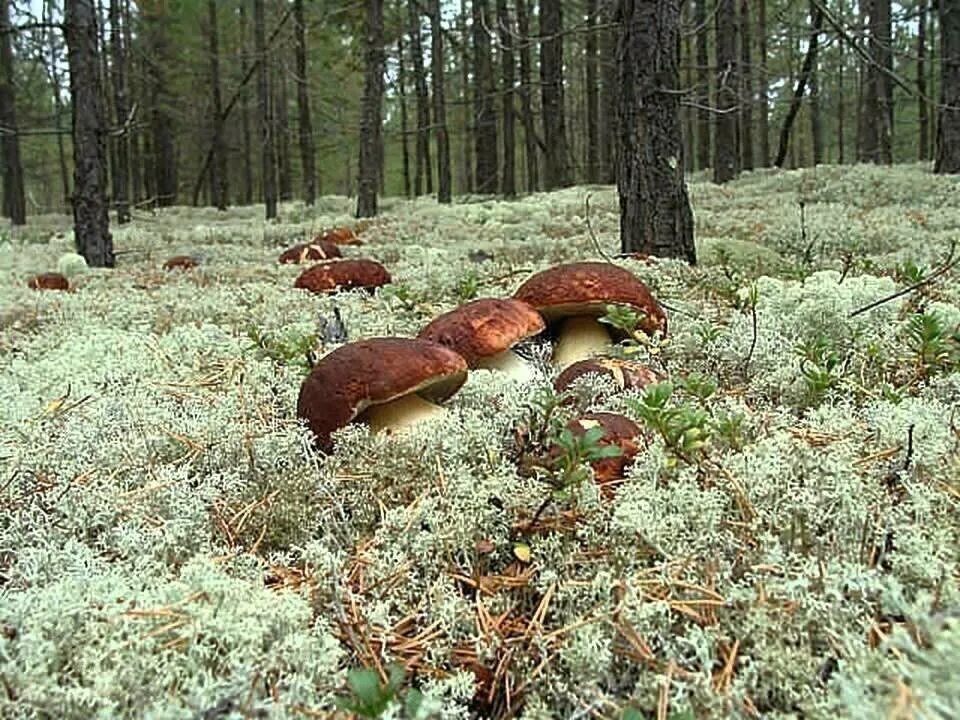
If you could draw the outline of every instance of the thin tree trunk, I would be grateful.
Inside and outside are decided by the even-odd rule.
[[[737,39],[737,24],[735,0],[717,0],[716,19],[716,47],[717,69],[716,108],[714,158],[714,181],[719,184],[734,180],[738,172],[737,151],[737,110],[739,102],[736,43]]]
[[[845,116],[846,108],[845,91],[845,69],[846,59],[844,42],[840,42],[838,48],[838,61],[836,102],[837,116],[837,162],[842,165],[845,161]],[[844,1],[839,1],[838,16],[841,22],[846,22],[846,13]]]
[[[240,91],[242,139],[243,143],[243,188],[242,203],[250,206],[254,201],[253,161],[252,154],[251,123],[249,101],[249,93],[245,85]],[[241,2],[239,7],[240,33],[239,60],[242,77],[246,77],[248,70],[246,44],[249,33],[246,8],[246,2]]]
[[[759,137],[759,160],[757,164],[761,167],[768,167],[770,163],[769,94],[768,51],[768,45],[766,11],[766,0],[761,0],[757,5],[757,24],[756,33],[758,40],[759,63],[754,74],[757,81],[758,107],[759,113],[757,130]]]
[[[811,65],[809,76],[809,104],[811,127],[812,149],[812,160],[814,166],[822,164],[824,160],[824,134],[820,101],[819,64],[819,57],[815,57]],[[810,13],[811,23],[815,23],[817,9],[815,3],[811,0],[810,5]]]
[[[421,34],[422,30],[419,0],[409,0],[408,5],[411,45],[411,58],[413,66],[416,101],[417,126],[414,183],[414,196],[420,196],[425,190],[427,194],[433,194],[433,175],[429,140],[430,108],[426,73],[424,66]]]
[[[530,46],[532,40],[530,33],[527,0],[515,0],[517,16],[518,32],[521,42],[519,51],[520,59],[520,89],[521,111],[524,128],[525,157],[526,165],[526,187],[528,192],[536,192],[539,188],[539,164],[538,160],[539,146],[537,139],[533,113],[531,83],[532,76],[531,71],[532,62]]]
[[[126,126],[128,110],[126,72],[126,50],[123,40],[120,0],[110,0],[109,10],[110,28],[110,42],[112,57],[112,83],[114,94],[115,121],[118,126]],[[116,157],[113,178],[113,195],[118,225],[130,222],[129,191],[129,130],[114,137]]]
[[[150,11],[142,10],[143,16],[148,22],[151,33],[152,55],[149,60],[151,86],[152,124],[152,159],[155,176],[155,189],[158,205],[163,206],[175,205],[177,198],[177,178],[176,155],[174,140],[174,125],[170,110],[175,101],[168,93],[166,70],[173,65],[170,61],[167,8],[165,4],[149,5]]]
[[[684,128],[685,170],[689,173],[697,169],[695,165],[696,157],[697,109],[691,105],[681,106],[681,112]],[[695,58],[692,33],[687,31],[682,33],[682,41],[683,49],[681,57],[681,67],[684,68],[683,87],[689,89],[694,89],[692,97],[696,100]],[[696,0],[690,0],[683,5],[685,12],[682,13],[681,28],[692,27],[695,22],[692,16],[696,11]]]
[[[476,143],[476,192],[483,194],[497,193],[498,189],[498,162],[497,121],[495,103],[496,90],[493,77],[490,38],[487,28],[491,26],[487,0],[472,0],[473,20],[474,80]]]
[[[882,67],[874,67],[877,78],[878,99],[880,126],[880,161],[888,165],[893,163],[894,106],[893,99],[893,84],[889,74],[893,69],[891,0],[874,0],[874,8],[877,15],[875,27],[877,32],[874,56]]]
[[[475,98],[471,98],[469,78],[470,60],[469,44],[467,37],[467,0],[461,0],[459,21],[460,25],[460,36],[461,60],[460,64],[462,96],[461,101],[464,125],[462,135],[462,149],[464,184],[464,193],[474,193],[474,174],[473,149],[475,144],[473,118]]]
[[[255,48],[258,63],[257,74],[257,87],[260,110],[260,132],[262,145],[261,164],[262,185],[266,219],[274,219],[277,215],[277,201],[275,157],[273,124],[270,112],[270,94],[268,84],[268,65],[266,53],[265,26],[266,22],[265,15],[264,0],[253,0]]]
[[[793,123],[800,108],[807,83],[817,59],[819,39],[823,24],[824,16],[820,7],[816,5],[812,21],[812,29],[806,53],[791,103],[780,133],[779,147],[775,163],[775,167],[783,167],[788,152],[790,133]]]
[[[928,5],[928,0],[920,0],[920,5],[918,12],[917,54],[916,76],[918,99],[918,123],[919,127],[918,150],[918,160],[927,161],[931,158],[930,145],[929,110],[927,99],[926,66],[926,36]]]
[[[2,135],[3,176],[3,205],[4,215],[10,218],[13,225],[24,225],[26,221],[26,210],[23,171],[21,162],[16,109],[15,80],[9,0],[0,0],[0,70],[0,124],[14,132]]]
[[[408,198],[412,196],[408,134],[408,117],[405,64],[403,38],[404,33],[400,32],[397,36],[397,57],[398,69],[397,86],[400,105],[401,129],[402,171],[403,176],[404,196]]]
[[[222,110],[222,101],[219,65],[219,37],[217,19],[217,0],[208,0],[208,21],[211,86],[213,105],[213,137],[214,159],[211,167],[210,182],[211,200],[218,210],[225,211],[227,207],[228,193],[227,157],[223,131]]]
[[[286,69],[285,64],[281,62],[274,67],[274,76],[277,80],[276,85],[275,111],[274,115],[277,141],[277,156],[279,187],[279,196],[281,201],[287,202],[293,199],[292,178],[292,169],[289,124],[289,99],[287,90]]]
[[[447,126],[445,97],[444,60],[443,38],[441,22],[440,0],[431,0],[430,10],[431,30],[431,50],[433,97],[433,112],[437,150],[438,168],[437,198],[439,203],[450,203],[452,199],[452,182],[450,156],[450,147]]]
[[[602,30],[599,45],[599,60],[601,80],[600,113],[600,180],[608,185],[616,182],[617,155],[616,147],[617,137],[616,117],[617,111],[617,75],[616,52],[617,35],[612,25],[612,20],[616,11],[615,0],[600,0],[601,24],[607,26]]]
[[[58,31],[53,27],[52,6],[52,0],[44,0],[42,14],[44,24],[50,26],[45,36],[49,45],[49,66],[47,70],[53,91],[54,125],[58,131],[62,131],[63,107],[61,100],[62,84],[59,69],[60,62],[57,52],[57,43]],[[63,206],[66,210],[70,205],[70,183],[63,132],[58,132],[56,136]]]
[[[697,29],[695,37],[695,49],[697,69],[697,91],[695,97],[698,105],[697,114],[697,135],[696,166],[700,171],[711,166],[711,133],[712,119],[709,107],[711,95],[710,87],[709,32],[711,23],[709,22],[707,0],[694,0],[696,9],[695,24]]]
[[[619,152],[618,188],[620,203],[621,248],[623,252],[639,252],[661,257],[675,257],[696,263],[692,214],[684,178],[683,145],[679,111],[678,75],[676,50],[679,39],[679,7],[676,0],[619,0],[617,17],[620,29],[617,48],[617,62],[620,91],[618,104]]]
[[[585,56],[585,75],[586,127],[587,132],[586,145],[586,175],[588,183],[596,183],[600,182],[599,165],[599,117],[600,113],[597,77],[598,77],[597,56],[598,48],[596,23],[598,12],[598,0],[586,0],[585,8],[586,18]]]
[[[960,0],[940,0],[941,70],[941,105],[939,113],[937,148],[935,172],[941,174],[960,174]]]
[[[513,50],[513,30],[507,0],[497,0],[498,27],[501,51],[502,104],[503,144],[503,163],[501,193],[510,199],[516,195],[516,157],[515,140],[516,136],[514,98],[515,88],[515,62]]]
[[[754,170],[753,108],[755,104],[752,67],[752,41],[750,7],[750,0],[742,0],[740,9],[741,87],[740,149],[741,166],[742,170]]]
[[[295,59],[296,69],[299,141],[304,200],[306,206],[314,206],[316,197],[316,183],[315,150],[311,117],[307,67],[306,27],[304,12],[304,0],[294,0],[295,42],[296,55]],[[406,151],[406,136],[404,135],[404,148]],[[401,67],[402,65],[402,45],[401,50]],[[404,103],[404,113],[406,108]]]
[[[562,6],[560,0],[540,0],[540,63],[542,110],[544,128],[545,156],[545,187],[549,190],[570,186],[570,180],[564,104],[563,44]]]
[[[67,45],[73,115],[72,131],[75,163],[73,209],[76,250],[84,256],[89,265],[95,267],[113,267],[115,263],[106,196],[106,128],[99,74],[98,41],[95,9],[92,0],[66,0],[64,11],[64,28]]]
[[[362,106],[359,161],[359,176],[357,217],[372,217],[378,214],[378,190],[380,182],[380,148],[382,129],[381,109],[383,97],[384,67],[383,36],[384,32],[383,15],[383,0],[366,0],[366,58],[365,81]]]

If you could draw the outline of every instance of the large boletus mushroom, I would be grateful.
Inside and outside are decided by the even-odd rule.
[[[511,350],[516,344],[543,331],[545,326],[542,316],[526,303],[512,299],[485,298],[472,301],[437,317],[421,330],[417,337],[442,344],[454,350],[464,358],[470,368],[482,368],[497,369],[519,379],[530,379],[533,368]]]
[[[659,331],[666,333],[666,315],[643,282],[630,272],[613,264],[601,262],[583,262],[556,266],[532,276],[514,293],[514,298],[527,302],[542,314],[558,334],[553,357],[554,364],[563,367],[607,350],[612,346],[611,328],[598,322],[598,318],[606,314],[607,305],[625,305],[642,315],[640,329],[649,334]]]
[[[337,245],[323,240],[314,240],[314,242],[295,245],[282,253],[279,258],[279,264],[300,264],[310,261],[320,261],[335,258],[340,258],[342,254]]]
[[[611,378],[619,391],[634,389],[642,389],[649,385],[658,383],[662,379],[659,373],[639,362],[617,358],[603,357],[596,357],[578,361],[565,368],[557,377],[554,382],[554,389],[559,393],[566,391],[577,379],[590,375],[600,375]]]
[[[28,288],[38,290],[56,290],[65,291],[69,290],[69,281],[65,276],[59,273],[51,272],[36,275],[28,281]]]
[[[591,464],[594,472],[594,480],[601,485],[608,485],[623,479],[626,470],[644,445],[643,433],[640,427],[630,419],[618,414],[605,412],[587,413],[569,422],[566,427],[575,435],[583,437],[590,428],[601,427],[604,433],[598,444],[605,446],[614,445],[620,448],[622,455],[596,460]]]
[[[297,405],[297,416],[306,419],[322,450],[328,451],[332,448],[331,433],[355,421],[364,422],[374,431],[399,432],[421,421],[443,414],[445,410],[438,404],[455,393],[467,378],[467,363],[461,356],[449,348],[426,340],[406,338],[375,338],[343,345],[321,359],[302,384]]]
[[[164,263],[163,268],[165,270],[188,270],[196,267],[198,263],[193,257],[184,255],[178,255],[170,258]]]
[[[308,290],[314,293],[330,293],[357,288],[361,288],[371,290],[389,283],[391,278],[387,270],[379,263],[370,259],[335,259],[320,262],[306,270],[295,280],[294,287]]]

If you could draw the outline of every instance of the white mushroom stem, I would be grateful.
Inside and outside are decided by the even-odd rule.
[[[388,431],[392,434],[400,433],[414,425],[426,420],[444,415],[447,411],[442,407],[426,400],[415,393],[411,393],[389,402],[372,406],[363,413],[363,417],[373,432],[381,432]]]
[[[555,346],[552,359],[553,364],[562,369],[578,361],[586,359],[609,350],[613,345],[611,337],[605,326],[597,321],[595,317],[573,317],[564,321],[560,328],[558,340]]]
[[[510,349],[495,355],[478,360],[475,367],[494,370],[505,373],[508,377],[520,381],[525,382],[533,379],[535,375],[534,368]]]

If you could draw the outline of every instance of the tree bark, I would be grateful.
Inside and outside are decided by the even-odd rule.
[[[937,145],[937,153],[934,171],[939,174],[960,174],[960,0],[940,0],[941,70],[941,101],[939,115]]]
[[[513,30],[507,0],[497,0],[498,31],[501,51],[502,108],[503,144],[503,160],[501,193],[508,198],[516,196],[516,187],[515,110],[514,106],[515,84],[515,62],[513,50]]]
[[[846,59],[844,42],[840,42],[838,48],[837,97],[836,106],[837,116],[837,162],[842,165],[845,161],[845,114],[846,110],[845,87],[845,69]],[[838,16],[841,22],[845,22],[846,11],[844,1],[839,1]]]
[[[129,189],[129,132],[126,128],[128,109],[126,71],[126,50],[122,27],[120,0],[110,0],[109,9],[110,31],[110,44],[112,60],[111,79],[114,96],[115,122],[117,126],[124,127],[124,131],[114,137],[116,160],[113,177],[113,198],[116,209],[118,225],[130,222]]]
[[[242,140],[243,144],[243,204],[250,205],[254,203],[254,190],[251,127],[249,93],[245,84],[240,91]],[[246,46],[248,35],[248,25],[246,7],[246,2],[241,2],[239,6],[239,19],[240,35],[239,60],[242,77],[246,77],[248,70]]]
[[[740,161],[742,170],[754,170],[753,108],[755,104],[752,67],[752,41],[750,7],[750,0],[742,0],[740,11],[740,31],[741,65],[740,69],[741,87],[740,146]]]
[[[68,63],[70,71],[70,87],[73,112],[72,131],[75,163],[73,209],[76,249],[92,267],[114,267],[115,259],[110,231],[106,191],[106,128],[100,83],[96,16],[93,0],[67,0],[64,9],[64,28],[68,51]]]
[[[560,0],[540,0],[540,60],[541,94],[545,149],[545,188],[549,190],[570,186],[564,105],[563,40],[562,8]]]
[[[738,172],[737,143],[737,110],[739,102],[739,83],[737,79],[737,54],[736,50],[737,34],[737,24],[735,0],[717,0],[716,19],[716,50],[717,68],[716,107],[714,157],[714,181],[719,184],[734,180]]]
[[[806,87],[817,58],[818,53],[819,37],[822,30],[824,17],[822,10],[817,6],[814,10],[812,21],[812,28],[807,50],[799,76],[794,94],[781,130],[777,157],[774,163],[776,167],[783,167],[789,148],[789,141],[792,125],[800,108]]]
[[[433,194],[433,176],[429,138],[430,112],[427,80],[424,66],[421,33],[422,29],[419,0],[409,0],[408,5],[411,45],[411,56],[413,67],[416,102],[417,125],[414,182],[414,196],[420,196],[424,191],[428,194]]]
[[[268,220],[277,217],[277,200],[275,156],[273,124],[270,111],[270,93],[268,83],[268,64],[266,53],[265,27],[266,23],[264,0],[253,0],[255,48],[258,63],[257,74],[257,90],[260,109],[260,131],[262,146],[261,160],[262,192],[265,205],[265,216]]]
[[[365,81],[362,106],[360,142],[357,217],[372,217],[378,214],[378,192],[380,177],[380,147],[382,131],[381,111],[383,96],[384,70],[383,33],[383,0],[366,0],[366,50]]]
[[[930,160],[930,143],[929,110],[927,98],[926,67],[926,37],[928,6],[928,0],[920,0],[918,12],[917,53],[916,71],[918,119],[919,130],[918,145],[918,160],[923,161]]]
[[[208,0],[208,22],[211,88],[213,108],[213,135],[212,142],[214,154],[210,177],[210,191],[212,204],[222,211],[227,210],[228,194],[227,155],[224,139],[222,114],[222,100],[219,64],[219,37],[217,19],[217,0]]]
[[[304,12],[304,0],[294,0],[295,42],[295,56],[297,91],[299,141],[304,200],[306,206],[314,206],[316,197],[316,179],[315,152],[308,85],[307,64],[306,28]]]
[[[892,126],[893,122],[892,85],[886,71],[892,70],[891,31],[891,13],[890,0],[867,0],[864,8],[869,10],[869,52],[875,63],[868,66],[865,70],[864,106],[861,121],[861,161],[888,164],[892,163]]]
[[[695,50],[697,70],[697,85],[696,100],[698,105],[697,114],[697,125],[696,166],[700,171],[711,166],[711,131],[712,119],[709,107],[711,94],[710,89],[709,31],[710,25],[708,14],[707,0],[694,0],[696,9],[695,20],[696,29],[695,40]]]
[[[161,206],[175,205],[177,198],[177,169],[174,139],[174,122],[169,110],[176,101],[169,95],[166,70],[171,67],[167,8],[165,3],[143,5],[142,15],[148,26],[151,38],[151,55],[148,61],[150,72],[152,116],[152,163],[155,175],[155,189],[157,204]]]
[[[398,68],[397,83],[397,89],[400,107],[401,133],[402,168],[404,196],[408,198],[412,197],[412,190],[410,170],[410,158],[408,136],[409,128],[408,115],[407,88],[403,38],[404,33],[400,31],[397,35],[397,64]]]
[[[817,55],[812,62],[809,74],[809,104],[811,128],[813,166],[824,163],[824,134],[820,101],[819,64],[819,59]],[[810,16],[811,22],[815,27],[817,10],[815,3],[811,0],[810,5]]]
[[[16,109],[15,77],[9,0],[0,0],[0,123],[12,132],[2,135],[3,177],[3,205],[4,215],[10,218],[13,225],[24,225],[26,221],[26,210],[23,171],[21,161]]]
[[[589,183],[600,183],[599,162],[599,121],[600,111],[597,79],[598,75],[597,57],[598,49],[596,22],[599,9],[598,0],[586,0],[585,6],[586,22],[585,51],[585,65],[586,85],[585,89],[586,111],[586,128],[587,132],[586,145],[586,176]]]
[[[476,193],[489,194],[498,192],[498,167],[497,122],[495,103],[496,91],[493,78],[490,37],[487,28],[491,26],[487,0],[472,0],[472,20],[474,59],[475,132],[476,144]]]
[[[527,0],[515,0],[516,4],[518,31],[521,42],[519,51],[520,59],[520,94],[522,121],[524,126],[524,137],[526,172],[526,187],[528,192],[536,192],[539,188],[539,148],[534,120],[531,85],[532,76],[531,72],[532,62],[530,47],[531,41]]]
[[[431,50],[433,97],[433,110],[438,162],[437,198],[439,203],[450,203],[452,199],[452,182],[450,156],[450,147],[447,126],[445,97],[444,60],[443,38],[441,22],[440,0],[431,0],[430,10],[431,30]]]
[[[289,124],[289,100],[288,96],[285,65],[281,61],[273,69],[276,90],[274,119],[275,135],[277,142],[277,160],[279,187],[279,199],[286,202],[292,200],[293,195],[292,182],[292,169]]]
[[[679,38],[679,4],[677,0],[618,0],[619,37],[617,47],[617,63],[620,91],[618,103],[619,153],[618,186],[620,205],[621,246],[623,252],[639,252],[659,257],[682,258],[693,264],[696,260],[693,232],[693,218],[683,174],[683,148],[679,109],[678,75],[676,50]]]
[[[768,167],[770,163],[769,93],[768,52],[767,23],[766,16],[766,0],[757,3],[757,30],[759,62],[754,75],[757,81],[758,107],[759,113],[757,130],[759,137],[759,160],[757,164],[761,167]]]
[[[616,47],[617,35],[611,24],[616,11],[616,0],[600,0],[601,22],[605,26],[601,33],[599,44],[599,61],[601,80],[600,107],[600,180],[608,185],[616,182],[617,154],[616,150],[617,134],[616,121],[618,88],[617,83]]]

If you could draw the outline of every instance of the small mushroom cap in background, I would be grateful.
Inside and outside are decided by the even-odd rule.
[[[30,289],[41,290],[60,290],[64,291],[69,290],[69,282],[65,276],[59,273],[50,272],[39,274],[29,280],[27,285]]]
[[[279,263],[284,264],[300,264],[309,261],[317,261],[341,257],[341,252],[337,245],[323,240],[316,240],[311,243],[299,244],[292,247],[283,252],[279,258]]]
[[[163,265],[163,269],[168,270],[172,270],[176,269],[185,270],[191,269],[197,266],[197,262],[193,257],[184,255],[170,257]]]
[[[321,262],[304,271],[295,281],[294,287],[308,290],[314,293],[329,293],[357,288],[373,289],[389,283],[391,278],[387,270],[378,262],[368,259],[335,259]]]
[[[618,414],[605,412],[587,413],[569,422],[566,427],[575,435],[582,436],[592,427],[601,427],[604,432],[600,445],[617,445],[622,452],[620,456],[595,460],[592,464],[595,481],[601,484],[610,483],[623,479],[627,468],[645,444],[641,428],[630,419]]]
[[[328,451],[332,446],[330,435],[333,431],[346,426],[372,405],[383,404],[414,392],[431,401],[441,402],[454,394],[467,379],[467,362],[457,353],[441,345],[426,340],[407,338],[373,338],[341,346],[321,359],[302,384],[297,405],[297,415],[305,419],[316,436],[321,449]]]
[[[666,317],[662,309],[643,282],[629,271],[613,264],[602,262],[581,262],[554,266],[532,276],[519,287],[512,297],[526,302],[540,312],[549,322],[575,316],[601,316],[606,314],[606,305],[626,305],[645,315],[639,327],[645,332],[651,334],[657,331],[666,332]]]
[[[362,245],[363,243],[357,236],[355,232],[350,228],[341,227],[334,228],[320,234],[317,239],[324,242],[339,245]]]
[[[556,392],[561,393],[568,389],[577,379],[592,374],[598,374],[611,378],[620,391],[632,389],[641,389],[649,385],[658,383],[662,378],[657,372],[639,362],[617,358],[597,357],[576,362],[566,368],[559,374],[554,382],[554,388]]]
[[[545,323],[541,315],[526,303],[511,299],[484,298],[472,301],[437,317],[421,330],[417,337],[442,344],[454,350],[464,357],[471,368],[479,361],[508,350],[520,341],[538,334],[545,329]]]

